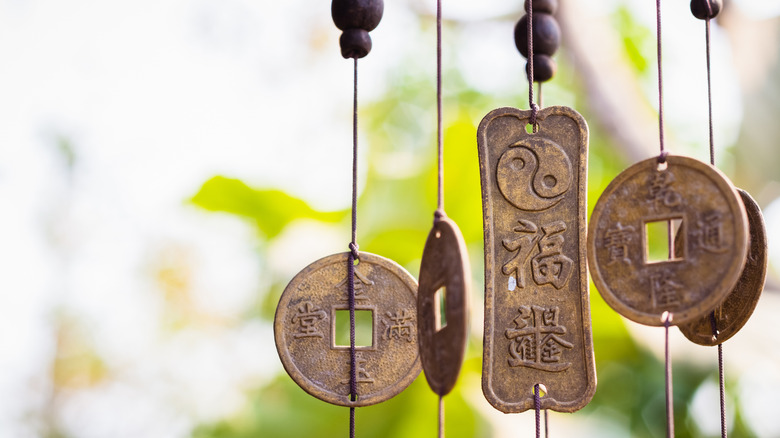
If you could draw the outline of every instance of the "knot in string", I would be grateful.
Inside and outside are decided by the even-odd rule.
[[[666,163],[668,155],[669,155],[667,151],[661,151],[657,159],[659,164],[661,164]]]
[[[537,115],[539,111],[539,106],[535,103],[531,102],[531,113],[530,122],[533,127],[534,132],[536,132],[537,116]]]
[[[354,242],[350,242],[348,246],[354,259],[359,260],[359,251],[358,253],[359,248],[358,244]]]

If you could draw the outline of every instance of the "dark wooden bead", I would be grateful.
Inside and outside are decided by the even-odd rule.
[[[333,21],[337,28],[343,31],[350,29],[362,29],[366,31],[370,31],[376,28],[382,18],[383,12],[383,0],[333,0],[331,9]]]
[[[551,56],[556,52],[560,44],[561,32],[559,25],[552,15],[544,13],[533,13],[533,48],[534,54],[541,54]],[[518,22],[515,27],[514,32],[516,46],[522,55],[527,58],[528,56],[528,16],[524,15]]]
[[[533,58],[534,76],[534,82],[545,82],[551,79],[557,71],[557,64],[550,56],[534,54]],[[528,62],[526,65],[526,71],[527,75],[530,74]]]
[[[719,13],[721,9],[722,5],[722,0],[691,0],[690,6],[692,14],[698,19],[704,20],[709,18],[711,19],[716,17]],[[711,14],[707,4],[709,2],[711,9]]]
[[[532,3],[534,13],[538,12],[542,12],[550,14],[554,14],[557,10],[558,4],[557,0],[533,0]],[[528,13],[528,0],[525,0],[524,6],[524,10]]]
[[[352,58],[363,58],[369,53],[372,47],[372,42],[368,31],[361,29],[347,29],[342,34],[339,41],[341,49],[342,56],[347,59]]]

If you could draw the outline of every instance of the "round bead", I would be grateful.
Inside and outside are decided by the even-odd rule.
[[[354,58],[363,58],[369,53],[372,47],[372,42],[369,34],[366,30],[360,29],[347,29],[342,34],[339,41],[342,55],[345,59]]]
[[[551,56],[556,52],[560,44],[561,34],[560,28],[557,22],[553,16],[545,13],[533,14],[533,50],[534,54],[541,54]],[[528,56],[528,19],[526,14],[518,22],[515,27],[514,32],[516,46],[522,55],[527,58]]]
[[[383,0],[333,0],[331,9],[333,21],[337,28],[343,31],[350,29],[362,29],[366,31],[370,31],[376,28],[382,18],[383,12]]]
[[[533,58],[534,76],[534,82],[545,82],[551,79],[557,71],[557,64],[550,56],[539,54],[541,55],[534,54]],[[526,62],[526,73],[530,75],[529,68],[529,64]]]
[[[532,5],[534,12],[541,12],[550,14],[554,14],[557,9],[558,5],[558,0],[533,0]],[[528,13],[528,0],[525,0],[524,6],[524,10]]]
[[[692,14],[698,19],[704,20],[709,18],[711,19],[716,17],[719,13],[721,9],[722,5],[722,0],[691,0],[690,6]],[[707,3],[711,4],[709,9]]]

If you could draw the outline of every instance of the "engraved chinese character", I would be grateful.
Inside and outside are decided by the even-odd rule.
[[[356,383],[374,383],[374,379],[370,376],[365,367],[367,360],[363,359],[360,353],[356,353],[356,357],[355,361],[356,367],[355,371],[356,377]],[[347,379],[341,381],[342,384],[350,384],[350,377],[347,377]],[[347,361],[348,367],[348,372],[350,369],[351,363]]]
[[[651,276],[651,284],[652,296],[654,307],[667,308],[671,306],[675,306],[680,304],[678,292],[683,286],[672,279],[672,275],[671,271],[665,270]]]
[[[316,327],[317,322],[326,318],[327,314],[309,301],[305,301],[297,309],[298,313],[292,317],[292,322],[298,325],[297,330],[292,336],[297,339],[308,337],[314,337],[323,338],[324,336]]]
[[[392,339],[401,340],[405,340],[408,342],[413,342],[415,337],[414,330],[414,324],[413,320],[414,316],[413,312],[406,309],[404,309],[393,314],[389,312],[387,314],[391,322],[383,321],[386,326],[385,331],[383,335],[383,339],[388,340]]]
[[[648,199],[653,203],[653,207],[657,209],[660,203],[667,207],[673,207],[678,205],[681,203],[682,199],[680,194],[676,192],[670,187],[675,181],[674,175],[670,171],[654,172],[649,181],[649,188]]]
[[[369,299],[369,297],[366,293],[368,288],[374,284],[373,281],[356,269],[354,271],[354,291],[355,301],[365,301]],[[335,286],[335,288],[345,291],[345,294],[340,301],[348,301],[349,297],[348,284],[348,274],[344,279]]]
[[[513,291],[518,285],[521,289],[525,287],[525,266],[530,255],[533,250],[535,245],[539,238],[536,234],[538,230],[537,226],[532,222],[525,220],[519,220],[520,225],[512,230],[517,233],[521,233],[521,236],[514,239],[506,239],[502,242],[504,247],[509,251],[517,253],[502,267],[502,272],[510,277],[508,290]]]
[[[539,253],[532,260],[533,276],[534,280],[538,285],[551,284],[557,289],[561,289],[567,282],[571,274],[573,267],[573,261],[569,258],[562,254],[562,246],[564,242],[564,238],[562,234],[566,229],[566,224],[562,221],[557,221],[542,227],[544,235],[539,242]]]
[[[512,230],[522,235],[514,239],[504,239],[503,244],[508,251],[516,252],[513,256],[502,268],[503,273],[510,276],[508,288],[511,292],[516,287],[525,288],[526,268],[530,257],[536,250],[536,254],[531,260],[531,264],[533,280],[537,285],[552,284],[555,288],[560,289],[568,282],[573,270],[573,261],[562,253],[564,238],[562,234],[566,229],[564,221],[558,221],[542,226],[542,236],[538,235],[539,228],[532,222],[525,220],[519,220],[520,225]]]
[[[628,245],[635,237],[635,228],[632,226],[623,226],[618,221],[615,226],[608,229],[603,240],[603,245],[607,248],[609,259],[607,266],[611,265],[617,262],[624,262],[631,265],[631,261],[628,255]]]
[[[538,306],[521,306],[519,310],[519,316],[513,321],[516,327],[505,330],[506,337],[510,339],[509,351],[510,357],[507,361],[511,367],[527,367],[545,371],[556,372],[564,371],[570,367],[572,363],[565,363],[561,361],[564,348],[569,349],[573,348],[573,344],[568,342],[560,336],[566,334],[566,328],[558,324],[559,307],[546,308]]]
[[[706,251],[714,253],[722,253],[728,250],[727,246],[724,241],[723,224],[723,219],[721,213],[717,211],[712,211],[701,216],[697,222],[698,230],[694,232],[697,234],[699,246]]]

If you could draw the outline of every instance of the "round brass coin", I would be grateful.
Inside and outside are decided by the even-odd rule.
[[[750,317],[755,309],[764,286],[768,262],[767,253],[767,241],[765,225],[759,206],[748,193],[737,188],[746,209],[749,225],[750,237],[748,255],[744,268],[736,285],[721,304],[714,310],[715,326],[718,331],[717,337],[713,336],[711,314],[707,314],[696,320],[678,327],[686,338],[699,345],[712,346],[722,343],[729,339],[743,327]]]
[[[717,306],[734,287],[743,268],[746,254],[748,229],[746,213],[738,194],[726,177],[714,167],[688,157],[668,156],[664,167],[654,158],[637,163],[624,171],[609,184],[595,206],[589,227],[587,252],[590,271],[597,288],[607,303],[620,314],[638,323],[654,326],[663,326],[661,317],[665,311],[672,313],[674,324],[686,323],[707,313]],[[669,247],[660,258],[652,258],[648,243],[666,241]],[[676,251],[673,237],[678,227],[683,236]],[[660,228],[664,235],[648,237],[648,232],[656,234]]]
[[[349,396],[350,360],[347,253],[330,255],[311,264],[298,273],[286,287],[281,297],[275,314],[274,331],[276,346],[284,368],[296,383],[313,396],[332,404],[355,407],[372,405],[390,399],[405,389],[421,372],[416,331],[416,295],[417,285],[413,277],[395,262],[373,254],[360,252],[354,275],[355,311],[370,317],[370,327],[356,326],[356,339],[364,338],[364,342],[356,345],[357,400],[351,401]],[[346,334],[336,332],[340,327]]]
[[[450,392],[455,384],[463,361],[468,333],[468,303],[470,274],[469,263],[464,240],[456,224],[447,218],[443,218],[435,222],[429,234],[424,248],[420,270],[417,309],[418,338],[422,365],[429,385],[434,392],[442,396]]]

